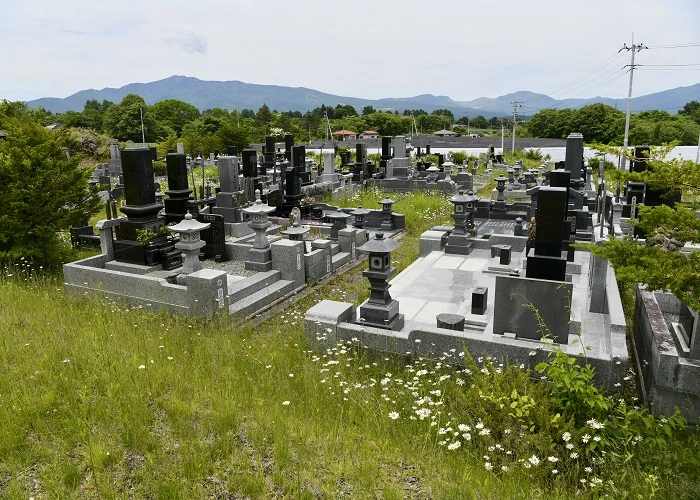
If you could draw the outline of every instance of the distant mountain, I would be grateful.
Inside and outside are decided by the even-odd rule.
[[[251,84],[238,81],[203,81],[193,77],[173,76],[162,80],[148,83],[132,83],[119,88],[92,89],[80,91],[66,98],[44,98],[28,101],[28,105],[35,108],[40,106],[55,113],[61,113],[69,110],[82,111],[87,100],[107,100],[117,103],[126,95],[132,93],[142,96],[149,105],[170,98],[182,100],[202,110],[218,107],[226,109],[252,109],[256,112],[264,103],[272,110],[305,112],[320,106],[352,105],[360,112],[364,106],[371,106],[378,110],[401,111],[408,109],[422,109],[429,112],[439,109],[450,109],[456,117],[482,115],[486,117],[512,115],[514,100],[522,105],[517,109],[520,115],[529,116],[544,108],[578,108],[590,104],[600,102],[622,110],[626,109],[626,99],[615,99],[600,97],[585,99],[570,99],[556,100],[546,95],[525,91],[520,91],[495,98],[482,97],[471,101],[455,101],[446,96],[423,95],[401,98],[386,98],[375,100],[338,96],[303,87],[292,87]],[[698,100],[700,95],[700,84],[688,87],[681,87],[632,99],[632,112],[657,109],[673,113],[692,100]]]

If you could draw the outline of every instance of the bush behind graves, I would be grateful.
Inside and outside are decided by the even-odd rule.
[[[61,136],[28,119],[20,117],[3,119],[3,125],[8,138],[0,143],[0,205],[0,260],[17,263],[22,258],[46,269],[56,269],[67,259],[70,251],[59,233],[71,227],[84,224],[98,208],[100,201],[95,189],[88,189],[87,182],[90,172],[79,167],[80,155],[67,157],[62,147]]]

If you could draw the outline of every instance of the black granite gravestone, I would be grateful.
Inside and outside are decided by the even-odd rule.
[[[531,278],[564,281],[566,270],[566,255],[562,250],[563,241],[566,235],[564,222],[567,211],[566,202],[566,194],[567,188],[561,187],[541,187],[538,193],[538,200],[534,247],[528,251],[526,277]]]
[[[580,183],[583,170],[583,152],[584,144],[583,135],[579,133],[570,133],[566,140],[565,159],[565,168],[570,174],[570,179],[576,183]]]
[[[184,154],[170,153],[166,157],[166,162],[168,178],[168,188],[164,193],[169,197],[164,200],[166,223],[175,222],[179,222],[183,220],[188,210],[188,201],[192,199],[190,196],[193,190],[189,189],[188,182],[186,157]]]
[[[257,152],[253,149],[244,149],[242,152],[242,161],[243,165],[242,172],[245,178],[251,179],[257,176]]]
[[[200,237],[206,244],[200,251],[200,255],[205,258],[214,258],[216,262],[228,261],[225,245],[225,233],[224,216],[217,214],[200,214],[196,217],[199,222],[211,224],[209,228],[201,231]]]
[[[304,145],[296,145],[292,147],[292,167],[296,169],[298,173],[301,173],[305,167],[305,163],[306,153]]]
[[[291,162],[292,158],[292,148],[294,145],[294,136],[291,134],[287,134],[284,136],[285,150],[284,156],[286,161]]]

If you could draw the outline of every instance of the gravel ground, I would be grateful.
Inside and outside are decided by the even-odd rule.
[[[208,259],[200,262],[204,268],[224,271],[230,275],[241,276],[246,277],[255,274],[255,271],[245,269],[243,261],[229,261],[217,263],[212,259]]]

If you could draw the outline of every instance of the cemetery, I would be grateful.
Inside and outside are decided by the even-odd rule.
[[[547,355],[542,350],[548,337],[570,356],[585,355],[588,363],[595,367],[598,384],[612,391],[622,386],[627,367],[626,325],[614,272],[607,263],[571,246],[576,241],[593,241],[591,219],[581,193],[582,137],[570,137],[566,154],[571,150],[571,159],[564,168],[550,171],[550,186],[538,186],[536,211],[537,229],[534,240],[529,238],[520,218],[513,222],[499,218],[479,219],[478,197],[462,191],[452,197],[454,226],[432,228],[420,237],[420,258],[388,283],[396,270],[389,266],[392,243],[379,235],[358,251],[369,254],[370,285],[370,298],[358,308],[352,304],[323,301],[309,310],[306,317],[306,335],[312,342],[322,331],[332,331],[326,338],[326,346],[356,338],[369,348],[401,354],[438,357],[461,351],[466,346],[471,356],[494,356],[533,367]],[[501,176],[497,187],[501,204],[504,185]]]
[[[173,468],[174,450],[185,447],[214,473],[190,472],[200,491],[240,491],[265,496],[276,469],[287,479],[299,462],[333,470],[357,485],[363,480],[354,463],[375,471],[376,462],[356,455],[345,473],[336,469],[333,440],[356,441],[363,454],[374,457],[376,443],[399,443],[389,462],[431,453],[441,470],[451,468],[450,454],[462,446],[478,448],[485,474],[492,479],[494,467],[511,490],[527,496],[513,470],[528,469],[529,477],[546,484],[561,471],[568,491],[599,492],[615,492],[615,456],[635,455],[641,469],[662,459],[672,463],[686,423],[697,425],[700,415],[700,360],[697,313],[670,293],[637,287],[633,317],[627,316],[615,268],[585,245],[628,236],[644,239],[639,206],[673,206],[681,201],[677,192],[656,192],[643,184],[607,185],[602,165],[596,176],[584,156],[584,136],[572,132],[567,138],[565,159],[528,170],[520,161],[509,163],[491,147],[477,159],[456,166],[447,155],[415,150],[406,137],[381,137],[382,153],[376,166],[358,142],[354,162],[347,151],[321,150],[319,166],[289,134],[280,145],[270,136],[264,145],[188,157],[181,146],[163,157],[167,176],[154,175],[155,150],[145,143],[110,149],[111,162],[98,164],[87,183],[98,188],[107,218],[70,229],[71,243],[93,254],[63,265],[62,288],[77,313],[75,325],[59,325],[60,369],[93,374],[98,392],[108,385],[116,399],[97,407],[128,429],[99,430],[100,461],[109,465],[110,436],[134,433],[134,445],[115,461],[138,470],[147,458]],[[262,477],[240,486],[240,478],[204,450],[228,448],[254,462]],[[439,225],[403,211],[415,196],[434,197],[445,207]],[[38,311],[18,321],[28,353],[39,341]],[[39,359],[34,376],[43,384],[70,380],[57,370],[42,373],[55,360]],[[648,237],[653,244],[678,253],[693,249],[671,234]],[[639,146],[630,169],[644,173],[648,148]],[[81,390],[67,390],[67,408],[83,408]],[[181,389],[202,395],[203,404],[171,398]],[[630,404],[630,387],[637,391],[650,412]],[[292,447],[300,456],[289,461],[273,446]],[[401,474],[400,493],[408,495],[416,483]],[[57,396],[48,390],[41,411],[49,414]],[[380,194],[375,202],[350,205],[369,191]],[[75,342],[71,329],[93,332],[91,339]],[[27,311],[35,307],[29,296],[13,289]],[[294,437],[277,434],[280,424],[294,427]],[[566,386],[585,387],[585,396],[573,396]],[[103,491],[105,476],[86,488]],[[141,407],[156,408],[138,416],[129,412]],[[353,493],[340,482],[329,490]],[[216,178],[205,179],[204,168],[217,172]],[[459,482],[440,491],[459,492]],[[301,452],[295,441],[313,443]],[[138,429],[155,429],[145,438]],[[136,383],[134,372],[149,381]]]
[[[227,155],[211,155],[208,162],[218,168],[220,186],[189,189],[188,171],[205,163],[199,156],[194,164],[183,152],[167,154],[167,198],[157,192],[151,165],[155,155],[148,147],[114,151],[111,165],[99,165],[89,182],[107,185],[106,172],[121,173],[117,190],[123,190],[126,202],[118,210],[124,215],[97,222],[98,235],[77,234],[83,244],[100,241],[101,254],[64,265],[65,290],[75,294],[91,293],[180,314],[206,317],[220,312],[248,318],[367,254],[370,298],[360,306],[323,300],[306,312],[306,335],[312,343],[322,331],[332,331],[317,348],[330,348],[336,343],[358,338],[366,348],[401,355],[439,357],[467,348],[472,356],[498,357],[533,368],[548,357],[551,344],[573,357],[581,357],[595,369],[595,383],[614,393],[624,386],[630,359],[637,365],[642,393],[658,415],[679,407],[690,422],[698,419],[698,356],[695,339],[697,314],[662,294],[638,290],[631,358],[627,355],[626,324],[614,269],[604,260],[575,245],[579,243],[600,243],[610,234],[632,233],[637,202],[650,206],[677,201],[630,182],[616,198],[606,190],[601,169],[598,189],[593,189],[591,168],[584,163],[582,134],[571,133],[566,141],[566,160],[535,170],[525,170],[520,162],[511,167],[490,147],[483,160],[489,164],[485,175],[460,164],[453,180],[454,165],[439,154],[437,166],[414,161],[406,137],[382,137],[382,154],[378,168],[367,160],[364,145],[358,142],[355,163],[343,152],[337,173],[334,152],[322,152],[323,170],[308,160],[304,146],[294,145],[293,137],[285,136],[284,153],[270,136],[259,155],[255,149],[227,151]],[[397,193],[424,189],[444,194],[453,207],[453,226],[436,226],[420,235],[418,259],[399,274],[389,263],[397,244],[391,239],[405,228],[404,216],[394,213],[390,197],[380,200],[381,209],[343,208],[323,203],[304,203],[305,192],[347,194],[363,187]],[[496,182],[490,198],[483,199],[472,192],[487,176]],[[630,169],[644,172],[649,148],[639,147]],[[103,196],[116,217],[113,190]],[[218,263],[236,267],[232,273],[217,267]],[[200,259],[215,261],[204,268]]]

